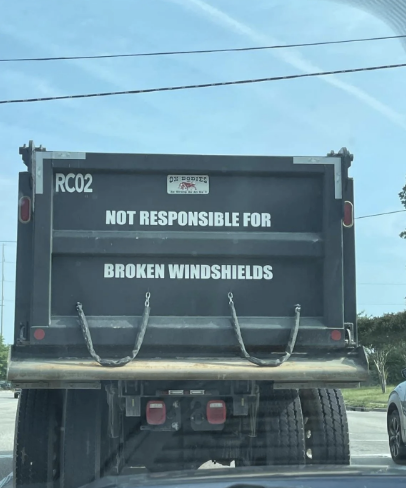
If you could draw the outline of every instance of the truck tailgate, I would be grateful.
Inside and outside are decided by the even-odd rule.
[[[352,198],[352,180],[348,179],[346,158],[337,155],[317,158],[68,153],[35,151],[33,165],[33,218],[29,225],[19,222],[18,264],[16,302],[16,344],[13,349],[10,377],[20,379],[31,371],[55,378],[65,369],[88,378],[110,378],[118,373],[92,363],[78,320],[77,303],[81,302],[95,350],[102,357],[119,358],[129,354],[141,328],[146,296],[150,296],[151,312],[141,349],[135,361],[119,373],[135,377],[188,374],[197,378],[214,377],[223,374],[230,378],[283,376],[296,381],[308,374],[316,379],[342,377],[362,381],[365,370],[364,354],[353,352],[354,337],[348,337],[345,323],[355,324],[355,272],[344,272],[354,260],[354,229],[343,226],[344,201]],[[296,355],[278,371],[268,372],[239,359],[240,349],[232,324],[229,303],[230,292],[233,297],[245,346],[250,353],[264,357],[284,352],[294,326],[296,305],[301,307],[300,325],[294,349]],[[30,188],[27,176],[20,174],[20,196]]]

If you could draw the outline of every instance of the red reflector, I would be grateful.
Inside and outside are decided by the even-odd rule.
[[[152,400],[147,403],[146,412],[146,420],[149,425],[161,425],[165,423],[166,419],[166,404],[162,401],[156,400]]]
[[[25,223],[29,222],[31,219],[31,201],[29,197],[21,197],[19,201],[19,218],[20,222]]]
[[[223,424],[226,419],[226,406],[224,401],[220,400],[210,400],[207,404],[206,412],[207,420],[210,424]]]
[[[35,339],[37,340],[41,340],[44,339],[45,335],[45,331],[42,329],[36,329],[33,334]]]
[[[331,333],[331,339],[335,341],[337,341],[341,340],[342,335],[340,330],[333,330]]]
[[[350,201],[345,201],[344,206],[344,212],[343,223],[344,227],[352,227],[354,223],[354,218],[353,205]]]

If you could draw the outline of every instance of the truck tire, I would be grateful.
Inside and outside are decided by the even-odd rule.
[[[63,421],[64,431],[62,439],[62,465],[61,488],[77,488],[91,482],[100,476],[100,445],[101,423],[101,390],[67,390],[65,395],[64,416]]]
[[[60,438],[62,415],[63,393],[57,390],[43,390],[32,389],[21,391],[16,420],[16,425],[14,455],[14,475],[16,488],[31,486],[56,486],[60,475]]]
[[[350,453],[348,424],[345,406],[340,389],[305,389],[300,391],[300,395],[305,426],[306,456],[306,464],[329,464],[350,465]]]
[[[305,464],[305,446],[303,418],[298,390],[291,389],[287,390],[274,390],[268,386],[262,386],[260,403],[257,422],[257,436],[250,445],[250,439],[247,437],[241,449],[241,458],[236,460],[236,466],[291,465],[300,465]],[[247,456],[249,452],[253,453]]]
[[[272,390],[270,399],[266,399],[264,406],[265,410],[263,419],[267,438],[266,449],[266,457],[267,465],[300,465],[305,463],[305,450],[304,427],[301,405],[298,390]]]

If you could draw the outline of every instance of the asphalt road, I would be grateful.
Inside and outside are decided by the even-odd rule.
[[[18,400],[14,399],[13,391],[0,391],[0,481],[4,479],[12,470],[12,461],[14,438],[15,419],[18,402]],[[7,488],[12,486],[12,483],[7,484]]]
[[[377,464],[388,465],[393,465],[389,452],[388,441],[386,430],[386,413],[382,412],[348,412],[351,450],[352,464],[359,464],[376,466]],[[0,487],[2,481],[12,470],[12,463],[15,419],[18,402],[13,396],[13,392],[9,391],[0,391]],[[206,463],[205,467],[216,467],[211,463]],[[6,485],[7,488],[12,486],[11,482]]]

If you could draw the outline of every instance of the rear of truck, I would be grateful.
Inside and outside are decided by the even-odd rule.
[[[278,157],[78,153],[46,151],[31,144],[20,150],[28,171],[20,172],[15,334],[7,376],[24,391],[20,403],[22,424],[27,414],[41,417],[40,425],[50,422],[71,427],[51,442],[62,444],[64,454],[51,475],[68,486],[78,486],[79,479],[70,480],[70,463],[82,463],[86,480],[139,463],[149,469],[195,467],[208,459],[245,465],[314,462],[348,462],[349,456],[345,410],[339,388],[356,386],[367,378],[367,363],[363,349],[357,345],[353,197],[353,181],[347,176],[352,157],[346,149],[323,157]],[[93,438],[92,461],[78,454],[72,438]],[[338,416],[338,432],[325,435],[327,416]],[[325,445],[340,437],[338,451],[327,457]],[[28,442],[30,427],[21,425],[21,435]],[[293,435],[284,442],[282,423]],[[16,462],[22,484],[28,476]],[[306,441],[305,432],[312,430],[313,438]]]

